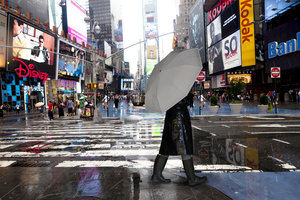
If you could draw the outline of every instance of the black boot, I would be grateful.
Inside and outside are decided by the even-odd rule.
[[[153,171],[153,174],[151,178],[152,181],[158,183],[169,183],[172,181],[169,179],[165,179],[162,174],[162,172],[165,166],[168,159],[168,157],[160,155],[157,155],[156,159],[155,160]]]
[[[200,177],[196,176],[194,171],[193,158],[192,158],[188,160],[182,160],[186,175],[187,175],[187,182],[189,186],[193,186],[204,183],[207,179],[207,177],[206,176]]]

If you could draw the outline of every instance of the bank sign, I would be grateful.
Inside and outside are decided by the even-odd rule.
[[[298,51],[300,50],[300,32],[297,32],[296,35],[296,39],[292,39],[285,42],[282,42],[278,44],[279,43],[275,41],[268,43],[268,58],[270,59],[274,58],[278,56],[281,56]]]

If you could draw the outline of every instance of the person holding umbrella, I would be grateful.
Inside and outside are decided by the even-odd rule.
[[[162,174],[163,171],[168,159],[169,155],[181,155],[184,168],[187,178],[187,184],[190,186],[194,186],[203,183],[207,180],[207,176],[199,177],[195,175],[193,160],[193,141],[190,115],[187,107],[191,105],[193,101],[193,94],[189,92],[202,68],[202,63],[198,49],[190,49],[186,50],[172,51],[169,55],[156,65],[151,75],[147,81],[146,94],[146,109],[154,112],[158,112],[162,113],[166,111],[166,115],[165,120],[162,139],[159,153],[156,157],[153,169],[152,181],[158,183],[170,183],[170,179],[165,179]]]

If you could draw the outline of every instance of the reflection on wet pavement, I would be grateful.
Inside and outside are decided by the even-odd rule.
[[[300,195],[298,179],[300,166],[299,151],[300,117],[293,115],[254,115],[212,116],[194,117],[192,121],[194,141],[195,171],[207,174],[209,182],[196,188],[187,187],[183,184],[184,180],[181,158],[173,155],[168,161],[164,172],[165,176],[172,179],[172,183],[168,185],[155,185],[149,181],[152,171],[153,161],[159,149],[163,126],[163,115],[150,113],[133,113],[143,118],[128,120],[124,120],[128,114],[123,113],[124,118],[109,119],[102,122],[63,118],[59,120],[49,121],[43,119],[31,120],[12,125],[3,123],[0,129],[0,199],[7,199],[142,199],[271,199],[295,199]],[[284,193],[288,187],[289,191]],[[278,194],[283,192],[284,196]]]

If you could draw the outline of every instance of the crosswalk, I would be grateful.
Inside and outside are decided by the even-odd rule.
[[[137,167],[152,166],[154,162],[150,161],[158,152],[160,144],[163,125],[163,120],[146,120],[138,122],[125,124],[120,121],[119,123],[96,123],[93,121],[88,121],[68,119],[50,121],[44,120],[31,121],[30,125],[26,125],[15,127],[2,127],[0,130],[0,167],[26,166],[26,163],[31,166],[39,166],[39,162],[44,164],[47,160],[50,167],[77,167],[114,166]],[[142,160],[147,157],[147,162]]]

